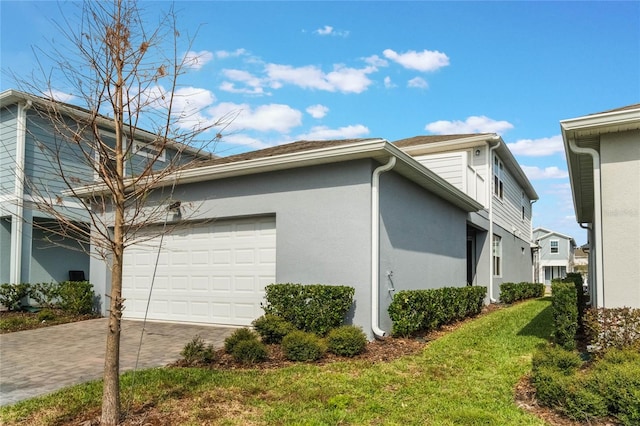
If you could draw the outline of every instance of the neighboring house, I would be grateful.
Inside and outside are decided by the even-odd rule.
[[[611,308],[626,306],[640,309],[640,109],[640,103],[609,111],[560,121],[569,171],[577,222],[588,227],[589,245],[589,290],[593,306]]]
[[[54,231],[61,225],[34,204],[44,202],[54,205],[79,226],[88,227],[88,216],[78,199],[62,196],[63,191],[68,188],[61,176],[60,169],[68,181],[79,185],[93,182],[95,176],[89,165],[77,161],[78,150],[70,144],[54,126],[45,113],[53,106],[63,114],[58,118],[69,123],[85,123],[90,116],[89,112],[72,105],[56,102],[14,90],[0,92],[0,283],[41,282],[56,282],[89,277],[90,262],[88,254],[88,244],[80,239],[62,238]],[[135,154],[127,161],[127,173],[135,173],[145,165],[152,150],[158,150],[148,142],[155,139],[154,135],[139,131],[140,140],[133,141]],[[172,144],[176,149],[162,154],[156,168],[169,163],[179,150],[186,160],[200,154],[177,144]],[[112,123],[108,118],[99,117],[100,131],[103,137],[107,139],[113,134]],[[55,155],[56,150],[62,154]]]
[[[553,279],[562,278],[566,277],[567,273],[574,272],[574,253],[576,249],[576,242],[572,237],[544,228],[540,228],[533,229],[533,241],[538,245],[538,253],[536,269],[534,272],[535,277],[534,281],[550,286]]]
[[[538,199],[538,195],[503,140],[496,133],[451,135],[419,136],[394,142],[397,146],[428,168],[474,199],[484,207],[479,212],[470,212],[467,217],[467,279],[468,284],[489,286],[492,301],[499,299],[500,284],[504,282],[533,282],[532,203]]]
[[[588,251],[589,253],[588,243],[575,249],[574,254],[574,272],[578,272],[582,275],[583,279],[583,284],[585,287],[588,283],[588,278],[589,258]]]
[[[387,310],[394,294],[404,289],[423,289],[466,285],[467,267],[467,223],[469,213],[481,210],[484,206],[387,141],[380,139],[360,139],[317,142],[303,141],[213,160],[208,164],[182,172],[176,185],[167,178],[166,185],[149,194],[149,202],[170,198],[180,204],[178,215],[182,219],[169,234],[159,237],[157,227],[150,227],[138,236],[152,238],[125,251],[123,296],[126,300],[124,316],[129,318],[239,325],[247,325],[263,314],[264,286],[273,283],[287,283],[348,285],[355,288],[355,303],[347,321],[363,327],[370,337],[388,332],[392,325]],[[91,281],[101,294],[108,294],[110,283],[109,271],[102,262],[96,260],[91,263]],[[100,189],[89,187],[79,191],[89,197]]]

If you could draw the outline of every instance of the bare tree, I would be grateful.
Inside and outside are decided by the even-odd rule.
[[[31,109],[39,114],[37,121],[45,133],[54,134],[38,145],[51,158],[47,173],[63,183],[63,191],[49,180],[27,182],[33,196],[33,207],[54,219],[57,225],[46,229],[64,238],[90,242],[95,253],[109,262],[111,272],[101,425],[116,425],[121,418],[119,371],[120,330],[124,301],[122,294],[123,258],[126,247],[138,241],[139,230],[151,224],[166,222],[168,208],[172,205],[171,191],[163,188],[164,202],[147,203],[148,194],[169,178],[178,179],[180,171],[207,157],[205,153],[219,137],[219,133],[209,140],[202,140],[203,133],[228,123],[230,117],[223,117],[214,123],[198,120],[199,112],[177,107],[187,103],[178,97],[178,77],[191,66],[192,57],[186,56],[191,40],[186,38],[186,48],[180,49],[181,36],[177,29],[175,12],[171,9],[149,33],[142,12],[133,1],[115,0],[111,2],[84,2],[78,21],[68,20],[58,27],[68,42],[69,50],[36,51],[36,56],[46,56],[56,64],[53,70],[41,65],[42,78],[28,80],[19,79],[20,87],[31,93]],[[59,92],[72,94],[82,107],[76,107],[57,101]],[[83,208],[74,210],[64,207],[65,197],[73,197]],[[194,124],[185,131],[184,120]],[[38,134],[32,130],[33,138],[37,140]]]

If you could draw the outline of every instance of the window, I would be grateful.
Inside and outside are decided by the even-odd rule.
[[[557,240],[551,240],[550,243],[550,252],[553,253],[558,253],[559,251],[559,241]]]
[[[497,236],[498,235],[493,235],[493,275],[499,277],[502,275],[501,266],[502,250],[501,241],[501,237]]]
[[[138,155],[148,158],[156,158],[157,156],[157,161],[165,162],[165,151],[153,145],[153,143],[147,143],[135,141],[133,147],[133,152]]]
[[[494,194],[501,199],[503,199],[504,191],[504,186],[503,182],[504,170],[503,163],[499,160],[497,156],[494,159],[494,165],[493,169],[494,175]]]

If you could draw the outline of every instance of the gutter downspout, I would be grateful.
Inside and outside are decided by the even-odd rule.
[[[25,162],[27,122],[27,116],[26,111],[32,107],[32,101],[28,100],[27,102],[18,104],[17,116],[15,166],[14,194],[16,201],[15,211],[12,215],[11,231],[10,274],[9,281],[13,284],[19,284],[22,280],[21,274],[22,264],[22,249],[23,227],[24,205]]]
[[[372,238],[371,245],[371,325],[373,334],[376,339],[380,339],[385,337],[387,333],[380,328],[379,319],[379,260],[380,256],[379,252],[380,240],[379,218],[380,214],[379,203],[379,179],[381,174],[392,169],[396,163],[396,157],[392,155],[387,164],[378,167],[373,171],[371,189],[371,234]]]
[[[589,238],[590,238],[589,234],[592,229],[592,228],[591,224],[584,225],[584,223],[578,223],[579,227],[583,229],[587,230]],[[590,289],[589,293],[589,297],[588,304],[593,307],[593,294],[594,292]],[[592,272],[591,268],[593,268],[593,265],[588,264],[587,273],[588,273],[588,277],[590,277],[594,275]],[[588,284],[589,287],[592,287],[592,284],[591,279]]]
[[[594,205],[594,222],[592,223],[595,233],[595,246],[596,251],[595,256],[596,294],[596,303],[598,308],[604,307],[604,290],[603,273],[602,232],[602,211],[601,188],[600,163],[600,157],[598,151],[592,148],[582,147],[577,146],[575,141],[572,137],[569,141],[569,147],[575,154],[585,154],[591,156],[593,164]]]
[[[493,187],[495,179],[494,178],[494,162],[492,156],[493,151],[499,147],[501,143],[500,138],[497,136],[491,139],[497,141],[497,144],[490,147],[488,151],[489,176],[491,180],[491,184],[489,188],[489,198],[488,196],[489,204],[489,233],[491,252],[489,258],[489,285],[488,294],[490,303],[495,303],[498,301],[493,298],[494,276],[494,271],[493,252],[494,248],[493,243],[493,198],[494,192]]]

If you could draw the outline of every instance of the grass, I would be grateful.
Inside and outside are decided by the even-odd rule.
[[[135,396],[131,397],[131,373],[123,375],[123,408],[130,408],[129,414],[144,410],[157,412],[169,424],[185,424],[249,425],[254,424],[285,425],[293,424],[316,425],[352,424],[357,425],[411,425],[415,424],[454,425],[544,425],[540,419],[519,409],[514,402],[514,388],[520,377],[530,371],[532,353],[537,345],[548,339],[551,329],[550,299],[537,299],[502,309],[465,324],[455,331],[432,342],[418,355],[404,357],[392,362],[373,364],[363,361],[347,361],[318,366],[302,364],[277,370],[220,371],[194,368],[168,368],[145,370],[135,376]],[[42,398],[38,398],[0,409],[0,423],[8,424],[58,425],[81,417],[88,419],[99,414],[101,388],[99,381],[70,388]]]

